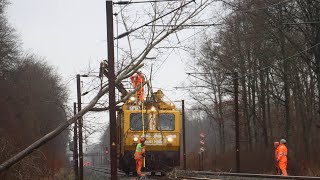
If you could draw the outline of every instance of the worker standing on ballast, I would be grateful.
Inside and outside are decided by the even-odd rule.
[[[137,144],[136,149],[134,156],[135,162],[136,160],[136,168],[137,174],[139,178],[144,176],[146,175],[142,174],[141,170],[144,162],[145,152],[145,143],[146,139],[145,137],[141,137],[140,141],[141,142]]]
[[[279,149],[278,150],[279,144],[279,142],[274,142],[274,146],[275,150],[274,155],[275,160],[274,158],[275,164],[276,174],[281,174],[281,170],[280,170],[278,161],[277,160],[278,151]]]
[[[279,165],[279,167],[281,171],[281,175],[286,176],[288,176],[287,172],[286,168],[287,170],[287,156],[288,152],[287,148],[285,144],[286,144],[286,140],[285,139],[281,139],[280,142],[280,144],[278,148],[277,161]]]

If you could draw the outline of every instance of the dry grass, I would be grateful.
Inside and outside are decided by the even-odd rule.
[[[273,148],[268,149],[261,147],[255,147],[253,151],[246,150],[242,150],[240,156],[240,166],[241,172],[254,173],[275,174],[274,161],[274,155]],[[316,156],[309,160],[303,160],[306,159],[298,154],[296,158],[292,152],[288,159],[288,166],[287,170],[290,175],[318,176],[320,176],[320,165],[317,160],[320,160],[320,156]],[[215,155],[211,152],[205,152],[203,160],[204,158],[203,164],[204,170],[218,171],[231,172],[235,172],[235,153],[230,151],[220,154]],[[187,154],[187,169],[194,170],[199,170],[199,160],[198,153]]]
[[[68,168],[62,168],[58,170],[53,173],[53,175],[42,178],[42,180],[73,180],[75,179],[72,169]]]

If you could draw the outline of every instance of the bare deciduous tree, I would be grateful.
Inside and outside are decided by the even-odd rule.
[[[169,36],[178,32],[178,31],[183,29],[183,24],[192,24],[196,22],[191,22],[191,19],[194,18],[215,1],[207,0],[196,3],[198,4],[194,7],[187,6],[195,1],[180,1],[172,3],[170,2],[160,6],[160,5],[155,4],[151,7],[154,7],[153,11],[149,11],[150,23],[144,24],[142,29],[133,29],[129,28],[129,20],[124,23],[126,30],[130,32],[127,38],[129,46],[129,51],[126,51],[122,62],[120,62],[120,68],[117,73],[116,83],[118,88],[122,81],[134,74],[137,70],[141,68],[145,59],[150,52],[155,49],[160,49],[160,44],[165,41],[170,42]],[[78,119],[94,107],[98,100],[108,92],[109,88],[108,84],[101,84],[99,91],[95,97],[90,102],[90,103],[74,116],[62,123],[56,128],[42,137],[40,138],[25,149],[6,161],[0,165],[0,172],[5,170],[31,153],[36,149],[42,146],[57,136]],[[136,50],[129,44],[134,40],[141,40],[144,42],[143,48]],[[118,102],[126,101],[138,88],[121,98]],[[156,22],[164,25],[163,27],[158,29]],[[123,19],[126,19],[125,15],[122,13]],[[134,30],[138,30],[135,33]],[[104,108],[105,110],[109,108]]]

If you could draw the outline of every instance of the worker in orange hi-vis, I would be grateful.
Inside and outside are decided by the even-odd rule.
[[[277,158],[278,152],[279,142],[274,142],[275,154],[274,153],[275,157],[274,155],[276,173],[279,174],[281,173],[278,162],[277,163]]]
[[[286,176],[288,176],[287,172],[286,168],[287,170],[287,155],[288,153],[287,148],[285,144],[286,144],[286,140],[285,139],[281,139],[280,142],[280,144],[277,149],[278,149],[277,160],[278,164],[279,162],[279,167],[281,171],[281,175]]]
[[[142,174],[141,170],[144,162],[145,152],[145,143],[146,139],[145,137],[141,137],[140,141],[141,142],[137,144],[136,149],[134,156],[134,158],[136,162],[136,169],[138,177],[138,178],[142,178],[146,176],[143,174]]]
[[[139,86],[141,84],[145,82],[144,75],[141,71],[138,71],[138,72],[131,76],[130,79],[131,79],[133,88],[135,88]],[[139,98],[140,102],[142,102],[144,98],[143,93],[144,95],[144,87],[142,86],[137,92],[138,100]]]

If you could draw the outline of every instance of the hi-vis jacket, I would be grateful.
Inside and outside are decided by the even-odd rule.
[[[277,149],[277,161],[279,161],[286,162],[287,160],[287,152],[288,154],[287,148],[284,144],[280,144]]]
[[[134,155],[134,159],[139,160],[137,159],[142,159],[145,152],[145,145],[141,144],[143,143],[138,143],[136,147],[136,150]]]

